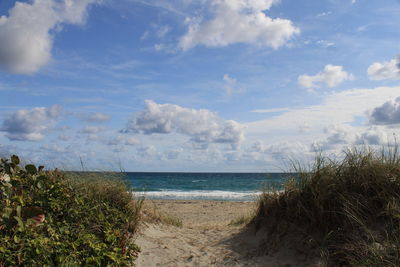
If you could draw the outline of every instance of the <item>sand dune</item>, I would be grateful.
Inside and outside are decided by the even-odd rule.
[[[254,202],[228,202],[206,201],[151,201],[148,206],[154,205],[161,211],[182,218],[183,226],[179,227],[162,224],[147,223],[143,225],[136,241],[142,250],[137,261],[138,267],[167,266],[294,266],[315,266],[316,259],[308,259],[305,254],[290,248],[281,249],[267,254],[259,249],[264,237],[262,232],[255,233],[254,229],[230,225],[230,222],[239,216],[249,214],[254,207]]]

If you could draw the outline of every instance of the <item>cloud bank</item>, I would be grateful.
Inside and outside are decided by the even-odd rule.
[[[0,16],[0,67],[5,70],[10,72],[22,74],[31,74],[37,71],[51,60],[51,52],[53,44],[53,39],[55,32],[59,31],[62,24],[83,24],[86,17],[87,6],[98,1],[96,0],[66,0],[62,1],[50,0],[35,0],[27,3],[23,2],[16,2],[13,8],[9,10],[9,16]]]
[[[180,40],[180,49],[187,50],[199,45],[204,45],[210,47],[221,47],[236,43],[248,43],[275,48],[276,49],[288,42],[292,37],[300,32],[299,28],[295,27],[290,20],[278,18],[273,19],[267,16],[263,11],[270,9],[272,5],[280,1],[275,0],[212,0],[211,7],[215,12],[215,17],[207,21],[203,21],[199,18],[193,18],[187,19],[189,26],[189,30]]]
[[[221,118],[214,113],[204,109],[197,110],[186,108],[171,104],[158,104],[152,101],[147,100],[143,111],[135,117],[130,120],[125,131],[148,134],[152,134],[156,133],[161,134],[178,133],[190,136],[192,141],[198,143],[226,143],[236,147],[244,140],[244,126],[233,120],[225,120]]]
[[[38,141],[43,139],[45,133],[59,116],[61,115],[62,107],[58,105],[53,106],[48,108],[42,107],[37,107],[30,110],[19,110],[15,112],[10,115],[4,120],[0,130],[6,133],[6,137],[10,140],[23,141]]]

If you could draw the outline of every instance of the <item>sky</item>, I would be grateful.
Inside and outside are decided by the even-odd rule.
[[[1,0],[0,5],[0,156],[18,154],[27,161],[68,170],[101,170],[209,172],[266,172],[287,171],[291,161],[311,162],[317,152],[337,156],[348,147],[367,146],[377,148],[394,143],[400,131],[400,0],[317,0],[41,0],[21,1]]]

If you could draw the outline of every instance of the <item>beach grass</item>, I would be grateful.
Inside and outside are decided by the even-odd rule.
[[[252,221],[256,214],[256,212],[255,210],[251,210],[244,214],[238,215],[236,218],[232,219],[228,225],[233,226],[242,226],[247,225]]]
[[[163,212],[158,208],[154,202],[150,200],[146,200],[146,202],[142,210],[143,218],[143,222],[152,223],[158,223],[175,226],[178,227],[182,227],[183,225],[182,219],[176,216]]]
[[[121,179],[115,176],[110,177],[108,173],[66,173],[55,170],[45,171],[42,166],[38,167],[31,164],[22,167],[17,156],[13,155],[11,159],[0,159],[0,266],[126,266],[130,266],[139,253],[139,249],[133,241],[133,236],[137,229],[140,219],[140,211],[144,201],[134,199],[127,184]]]
[[[297,175],[287,182],[282,192],[265,192],[259,199],[257,212],[251,223],[256,226],[257,231],[263,229],[266,236],[264,247],[266,252],[282,244],[285,239],[296,245],[302,251],[320,254],[327,266],[400,266],[400,158],[397,146],[383,148],[380,152],[367,148],[346,150],[344,160],[334,160],[319,155],[312,166],[307,169],[296,166]]]

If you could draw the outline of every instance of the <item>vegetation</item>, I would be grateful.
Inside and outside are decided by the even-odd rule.
[[[162,212],[158,209],[155,203],[150,201],[151,200],[146,200],[146,206],[145,204],[142,210],[143,216],[143,221],[150,223],[160,223],[168,225],[172,225],[177,227],[181,227],[184,225],[183,224],[182,220],[178,217]]]
[[[296,243],[298,248],[306,249],[319,252],[330,266],[400,266],[400,158],[396,147],[383,150],[379,152],[368,150],[359,151],[355,149],[347,151],[344,160],[337,161],[319,156],[309,171],[299,170],[299,176],[292,179],[286,184],[283,192],[269,193],[264,193],[260,199],[257,213],[252,221],[257,230],[264,229],[268,237],[265,249],[270,249],[288,239]]]
[[[132,238],[137,228],[142,201],[135,201],[132,197],[126,184],[122,180],[104,178],[98,179],[62,173],[56,170],[52,171],[45,171],[43,165],[37,168],[30,164],[22,168],[18,156],[12,156],[10,160],[0,158],[0,266],[77,266],[81,265],[110,266],[130,266],[140,250],[133,242]]]
[[[240,226],[249,224],[251,222],[255,215],[255,211],[252,209],[251,211],[244,215],[240,215],[233,219],[228,225],[235,226]]]

